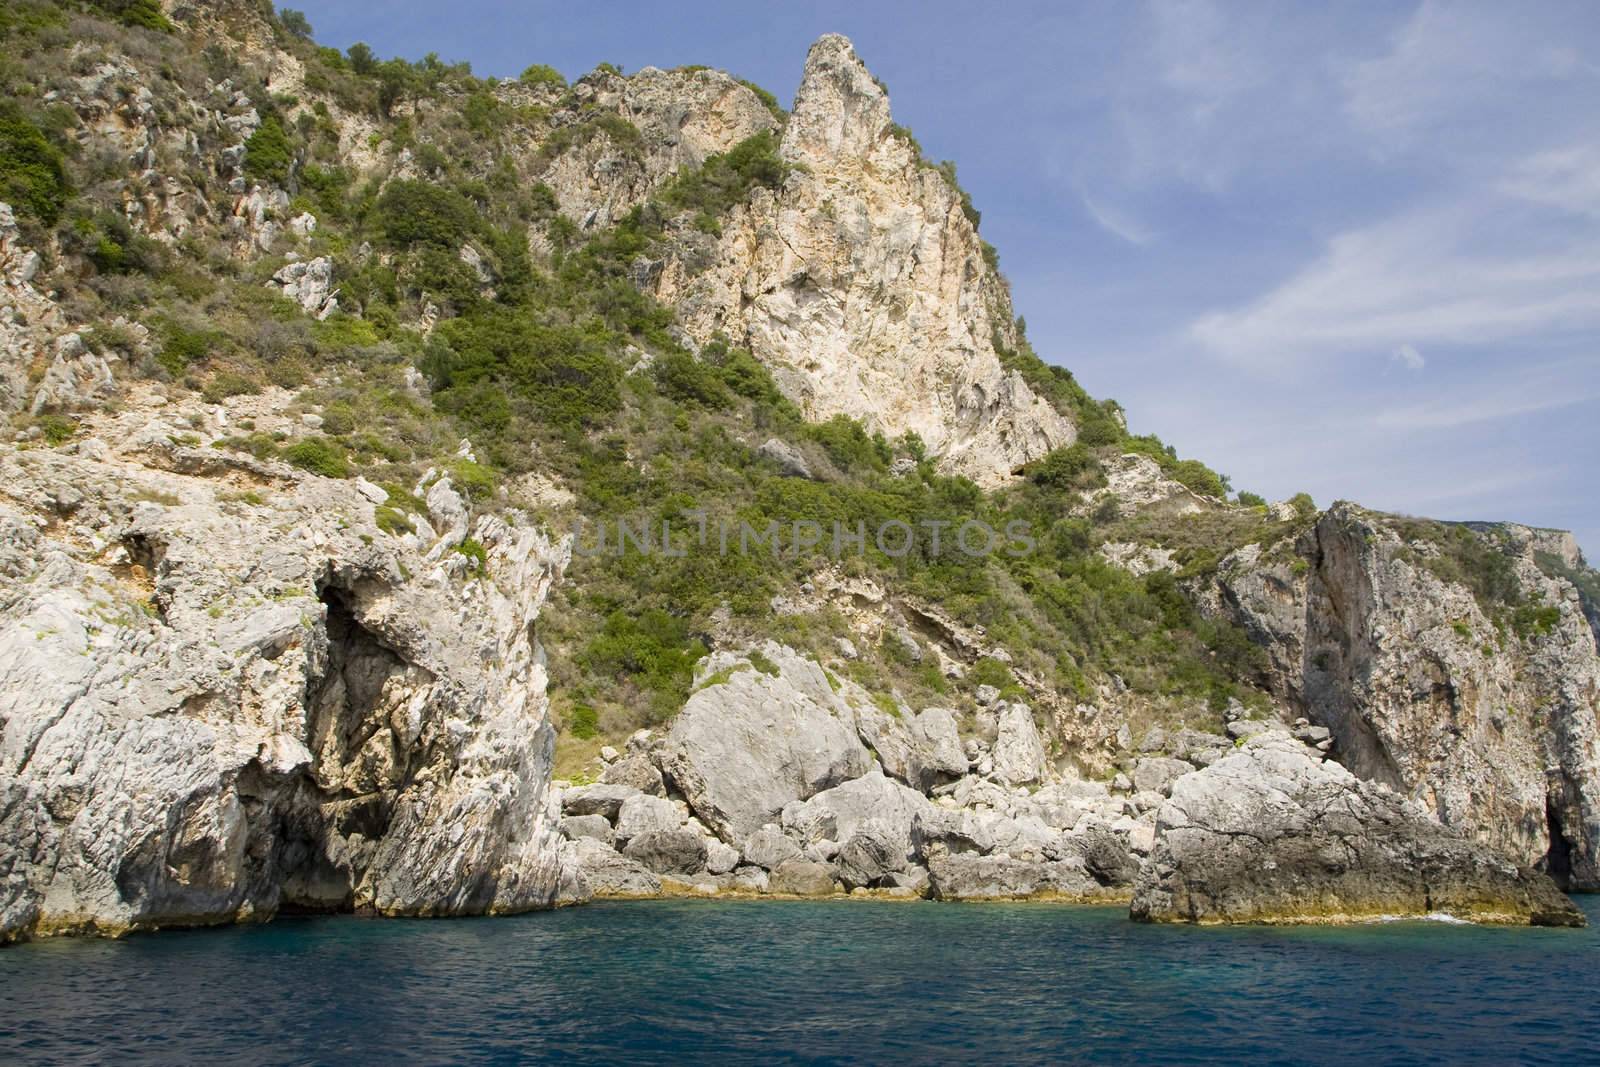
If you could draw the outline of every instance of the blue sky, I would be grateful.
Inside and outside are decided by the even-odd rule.
[[[514,3],[507,0],[301,0],[321,42],[340,47],[364,39],[381,54],[468,60],[480,75],[514,75],[533,61],[551,64],[573,79],[605,60],[629,70],[702,62],[754,80],[790,100],[810,41],[825,31],[843,32],[889,89],[897,120],[913,129],[930,156],[956,160],[1041,356],[1072,369],[1091,392],[1123,401],[1135,431],[1154,433],[1272,499],[1307,490],[1322,504],[1342,497],[1380,508],[1452,519],[1508,519],[1575,530],[1592,558],[1600,555],[1600,494],[1595,493],[1600,421],[1600,8],[1591,3],[1038,3]]]

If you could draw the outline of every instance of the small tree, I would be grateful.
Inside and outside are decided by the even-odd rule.
[[[563,89],[567,84],[563,75],[553,67],[546,64],[532,64],[521,73],[519,80],[522,84],[531,87],[548,85]]]
[[[365,75],[373,73],[378,65],[378,61],[372,49],[365,42],[357,42],[349,47],[347,54],[352,69],[356,74]]]
[[[313,28],[307,16],[301,11],[283,7],[279,12],[279,20],[284,29],[294,37],[304,40],[310,40],[313,35]]]

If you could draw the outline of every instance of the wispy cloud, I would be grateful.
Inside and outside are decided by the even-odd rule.
[[[1392,362],[1396,363],[1413,372],[1421,371],[1426,365],[1426,359],[1417,348],[1410,344],[1402,344],[1391,352],[1390,358]]]
[[[1079,196],[1085,211],[1096,224],[1110,234],[1130,244],[1141,247],[1150,244],[1154,238],[1154,233],[1136,219],[1110,205],[1102,203],[1080,189]]]
[[[1507,225],[1509,208],[1502,197],[1467,196],[1443,206],[1402,213],[1390,219],[1333,237],[1324,254],[1247,307],[1204,314],[1189,326],[1189,336],[1223,359],[1262,371],[1287,372],[1306,360],[1333,355],[1379,355],[1409,344],[1482,345],[1557,330],[1600,329],[1600,229],[1570,226],[1553,232],[1528,219],[1525,226]]]
[[[1549,381],[1536,388],[1523,387],[1509,391],[1503,388],[1481,389],[1470,395],[1451,397],[1425,403],[1391,408],[1379,411],[1370,420],[1373,426],[1380,429],[1406,431],[1443,430],[1550,411],[1586,403],[1593,397],[1589,394],[1564,388],[1560,382]]]

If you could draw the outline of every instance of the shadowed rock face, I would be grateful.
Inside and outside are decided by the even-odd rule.
[[[1490,617],[1467,586],[1443,580],[1425,564],[1433,545],[1405,541],[1402,520],[1340,503],[1324,514],[1287,556],[1264,556],[1251,545],[1224,561],[1215,590],[1202,597],[1202,608],[1240,622],[1270,656],[1272,686],[1282,701],[1333,732],[1338,758],[1361,778],[1385,784],[1414,799],[1441,820],[1526,865],[1541,867],[1573,889],[1600,889],[1600,655],[1579,591],[1569,582],[1541,571],[1535,553],[1562,548],[1562,535],[1504,524],[1480,528],[1502,552],[1525,602],[1554,609],[1552,624],[1522,633]],[[1572,567],[1583,562],[1565,537]]]
[[[172,445],[169,426],[134,410],[104,424],[92,421],[72,448],[0,453],[0,568],[7,590],[0,615],[0,940],[59,932],[101,932],[268,917],[282,907],[428,915],[508,911],[548,904],[557,892],[554,813],[546,810],[552,736],[545,712],[544,665],[529,628],[566,556],[539,534],[485,518],[471,531],[488,551],[488,574],[471,578],[454,559],[428,561],[437,544],[388,537],[373,524],[373,505],[354,484],[304,475],[285,466]],[[260,487],[249,500],[231,499],[221,474],[249,477]],[[195,467],[214,477],[175,472]]]
[[[1158,810],[1155,847],[1137,878],[1130,913],[1137,921],[1223,923],[1250,922],[1322,923],[1388,916],[1446,915],[1478,922],[1566,926],[1583,926],[1585,918],[1545,875],[1519,866],[1437,822],[1387,788],[1360,779],[1283,734],[1273,730],[1249,740],[1241,751],[1173,782],[1171,798]]]

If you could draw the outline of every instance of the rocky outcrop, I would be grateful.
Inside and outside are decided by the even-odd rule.
[[[284,296],[293,301],[316,320],[324,320],[338,309],[337,289],[333,285],[332,262],[326,257],[318,257],[308,261],[295,260],[288,263],[274,274],[271,280]]]
[[[1507,527],[1482,527],[1465,565],[1451,556],[1452,543],[1408,533],[1407,521],[1338,503],[1292,544],[1266,551],[1254,544],[1225,559],[1215,590],[1201,597],[1202,609],[1238,621],[1269,654],[1271,683],[1283,702],[1332,734],[1334,752],[1357,776],[1390,786],[1415,799],[1437,817],[1525,864],[1539,866],[1573,889],[1600,888],[1600,656],[1578,592],[1567,580],[1546,574],[1537,564],[1535,540]],[[1462,565],[1491,568],[1501,586],[1516,589],[1526,613],[1521,627],[1511,605],[1484,605],[1465,584],[1439,575],[1462,572]],[[1461,537],[1465,529],[1445,527],[1446,535]]]
[[[1583,925],[1583,916],[1547,877],[1507,859],[1436,821],[1387,787],[1361,779],[1276,729],[1251,737],[1238,752],[1173,782],[1171,796],[1158,812],[1156,845],[1138,876],[1130,914],[1137,920],[1168,922],[1341,922],[1381,917],[1446,915],[1469,921],[1542,925]]]
[[[842,36],[827,34],[812,46],[791,116],[783,129],[781,153],[796,169],[777,193],[762,190],[724,226],[713,256],[672,258],[659,273],[655,295],[678,308],[682,325],[700,342],[724,332],[771,367],[780,386],[812,419],[851,414],[891,437],[915,431],[946,469],[994,486],[1027,461],[1075,440],[1074,424],[1033,393],[1020,376],[1001,367],[993,337],[1012,330],[1008,298],[955,188],[892,123],[887,95]]]
[[[697,167],[711,155],[725,152],[756,134],[778,128],[777,120],[752,89],[721,71],[702,69],[662,70],[648,66],[627,78],[603,69],[585,76],[572,86],[570,107],[557,110],[544,145],[569,140],[571,148],[535,157],[530,170],[554,192],[562,213],[588,231],[610,226],[685,167]],[[596,114],[615,115],[638,133],[637,140],[593,125]],[[508,84],[500,93],[515,102],[526,90]]]
[[[785,806],[866,773],[872,759],[855,734],[853,708],[833,689],[821,666],[769,641],[756,662],[777,671],[771,675],[744,656],[721,652],[705,659],[697,676],[698,688],[674,720],[661,757],[663,770],[700,819],[727,843],[736,845],[767,823],[774,822]]]
[[[1017,702],[1000,705],[998,724],[998,735],[993,748],[993,772],[995,779],[1007,785],[1016,786],[1040,781],[1045,776],[1045,750],[1031,711],[1027,705]]]
[[[354,485],[182,443],[170,425],[135,409],[87,419],[80,437],[60,448],[0,449],[3,598],[0,610],[0,938],[263,919],[285,906],[424,916],[513,911],[551,903],[557,890],[556,815],[546,800],[553,735],[546,716],[544,663],[530,628],[567,554],[535,530],[483,517],[472,530],[488,556],[485,575],[470,576],[464,559],[427,563],[421,546],[388,536],[374,524],[373,504]]]
[[[1114,902],[1127,896],[1114,888],[1107,888],[1090,875],[1083,861],[1077,858],[1062,860],[1018,860],[1007,855],[985,856],[958,853],[936,856],[929,865],[930,896],[943,900],[1004,900],[1045,899],[1084,903]]]

